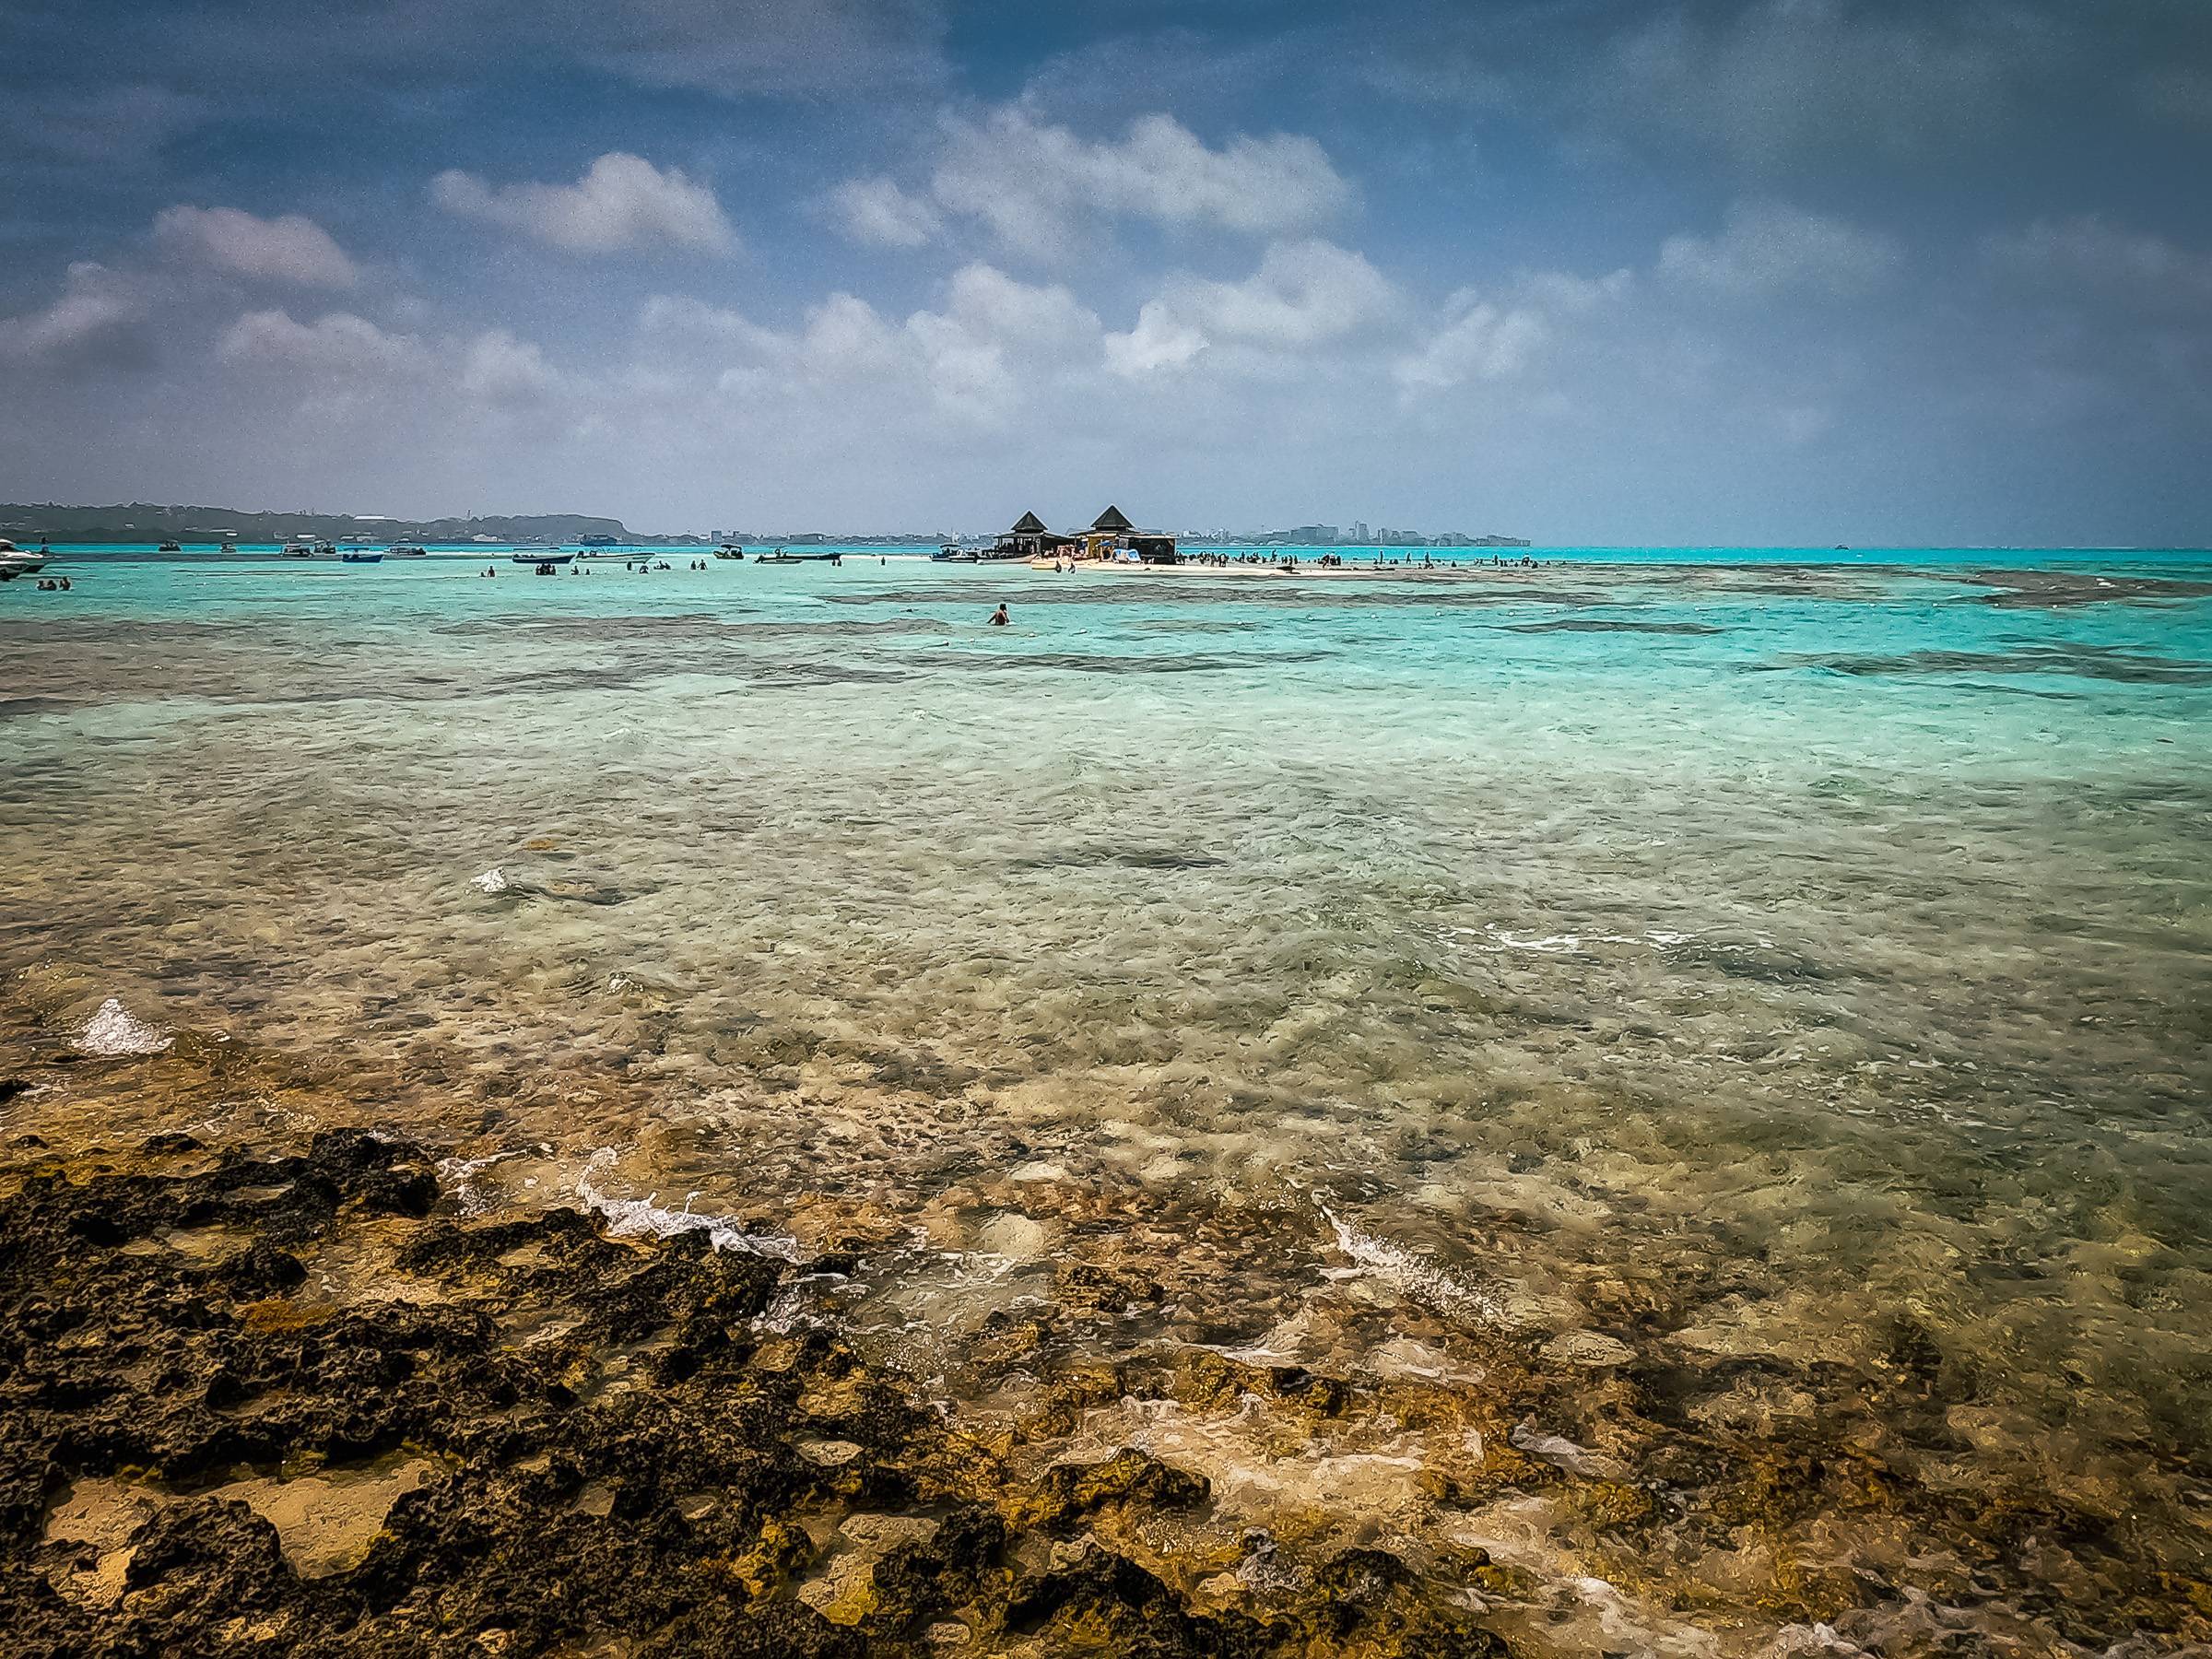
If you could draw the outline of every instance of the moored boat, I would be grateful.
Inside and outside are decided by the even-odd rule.
[[[159,543],[157,550],[160,552],[177,552],[182,551],[181,544],[175,540],[170,539]]]
[[[411,559],[427,557],[427,550],[418,545],[402,544],[389,547],[384,551],[385,557],[396,559]]]
[[[42,570],[48,561],[49,554],[43,546],[35,553],[19,548],[11,539],[0,538],[0,581],[9,581],[19,575],[35,573]]]
[[[385,556],[382,551],[348,548],[340,552],[338,556],[341,562],[348,564],[373,564],[381,562]]]
[[[778,549],[772,553],[757,556],[755,562],[760,564],[792,564],[808,562],[825,562],[837,565],[841,563],[841,553],[834,552],[809,554],[795,554]]]
[[[537,567],[556,567],[569,564],[576,557],[572,551],[547,547],[539,549],[523,549],[511,552],[511,563]]]

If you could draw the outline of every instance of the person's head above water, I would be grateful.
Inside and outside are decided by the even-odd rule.
[[[1001,602],[989,619],[990,624],[1000,626],[1009,625],[1010,619],[1006,603]]]

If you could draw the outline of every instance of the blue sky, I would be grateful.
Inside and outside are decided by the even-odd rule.
[[[2205,544],[2212,512],[2212,7],[2192,0],[1902,6],[1812,0],[1695,4],[945,6],[855,0],[265,4],[14,1],[0,21],[0,498],[172,500],[372,512],[604,511],[647,528],[990,528],[1032,506],[1054,522],[1087,521],[1107,499],[1167,527],[1332,522],[1513,532],[1547,541]]]

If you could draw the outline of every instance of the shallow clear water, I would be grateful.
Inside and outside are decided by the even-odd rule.
[[[391,1122],[482,1159],[473,1203],[563,1199],[600,1147],[596,1192],[880,1246],[830,1309],[975,1410],[995,1409],[1006,1383],[970,1350],[992,1313],[1064,1298],[1072,1256],[1158,1288],[1063,1326],[1055,1363],[1209,1346],[1358,1375],[1430,1374],[1505,1340],[1604,1380],[1562,1337],[1589,1332],[1639,1355],[1637,1423],[1785,1438],[1808,1417],[1978,1508],[2097,1520],[2107,1551],[2202,1575],[2212,1467],[2212,555],[1541,551],[1542,566],[1346,577],[983,571],[867,552],[845,563],[539,577],[465,556],[377,565],[70,551],[71,594],[0,586],[0,963],[14,988],[0,1061],[40,1086],[0,1110],[53,1140],[281,1113]],[[1423,1452],[1379,1430],[1352,1462],[1246,1445],[1216,1484],[1309,1477],[1312,1499],[1411,1530]],[[1681,1539],[1639,1594],[1684,1629],[1759,1630],[1760,1604]],[[178,1040],[161,1052],[67,1061],[106,999]],[[1602,1533],[1521,1514],[1522,1554],[1564,1578],[1605,1555]],[[2095,1602],[2102,1580],[2019,1547],[1994,1606],[2039,1583]],[[1801,1553],[1888,1560],[1870,1535],[1805,1535]],[[1632,1439],[1601,1402],[1534,1429]]]

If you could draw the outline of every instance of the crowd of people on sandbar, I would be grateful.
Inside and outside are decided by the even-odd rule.
[[[1354,563],[1339,553],[1328,552],[1304,559],[1298,554],[1247,551],[1235,554],[1185,554],[1184,563],[1225,569],[1232,564],[1266,567],[1286,571],[1307,568],[1336,570],[1355,568]],[[1438,559],[1425,550],[1417,557],[1410,552],[1395,559],[1378,550],[1366,568],[1400,567],[1447,571],[1475,565],[1536,568],[1542,563],[1527,554],[1512,560],[1495,554],[1486,560]]]

